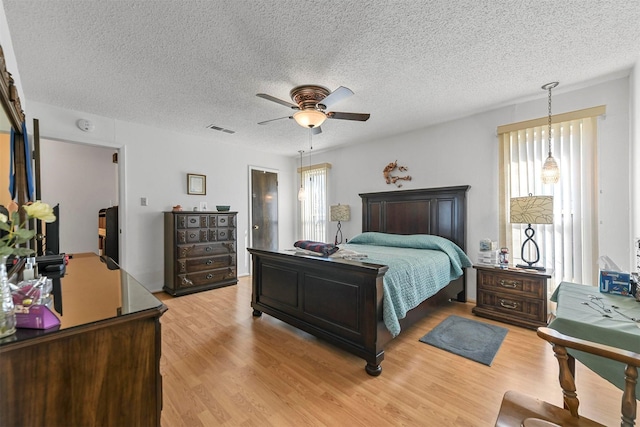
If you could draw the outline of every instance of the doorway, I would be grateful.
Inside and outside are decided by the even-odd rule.
[[[117,206],[119,199],[119,166],[118,159],[119,149],[115,148],[40,137],[40,154],[41,192],[42,200],[52,205],[60,204],[59,232],[60,236],[60,251],[71,254],[86,253],[100,254],[100,240],[99,219],[101,210]]]
[[[277,171],[271,171],[250,166],[250,191],[251,199],[250,204],[251,208],[250,219],[251,230],[250,237],[250,247],[258,249],[272,250],[274,251],[278,249],[278,178]]]

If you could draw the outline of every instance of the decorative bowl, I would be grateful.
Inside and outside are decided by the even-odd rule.
[[[230,210],[230,206],[228,205],[216,205],[216,210],[222,212],[228,211]]]

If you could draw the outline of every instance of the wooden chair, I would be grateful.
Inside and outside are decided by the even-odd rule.
[[[535,398],[524,395],[514,391],[507,391],[504,396],[495,427],[512,426],[551,426],[555,425],[568,426],[602,426],[602,424],[578,415],[579,402],[577,397],[574,377],[575,373],[575,359],[567,353],[567,348],[578,350],[611,359],[626,364],[625,370],[619,374],[625,376],[625,387],[622,394],[621,423],[622,427],[634,426],[637,408],[637,399],[635,391],[640,363],[640,354],[609,346],[599,344],[565,335],[547,327],[539,327],[536,334],[551,343],[559,365],[559,380],[563,393],[565,407],[561,408]]]

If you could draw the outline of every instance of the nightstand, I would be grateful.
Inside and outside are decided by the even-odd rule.
[[[532,329],[547,325],[547,282],[551,275],[547,272],[541,272],[516,268],[503,269],[487,265],[473,265],[477,272],[477,288],[476,307],[471,311],[476,315]]]

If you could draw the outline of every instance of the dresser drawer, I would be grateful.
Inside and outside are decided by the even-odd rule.
[[[235,241],[231,241],[227,242],[213,242],[205,244],[182,245],[177,247],[177,258],[195,257],[199,257],[215,255],[232,254],[236,254],[236,246]]]
[[[536,298],[541,299],[546,297],[544,293],[547,286],[543,286],[546,282],[546,278],[528,277],[516,274],[510,274],[507,272],[494,272],[478,271],[477,278],[477,283],[478,291],[488,291],[512,294],[515,297],[519,296],[529,298]]]
[[[505,293],[479,292],[477,296],[477,306],[487,310],[491,310],[524,319],[537,320],[543,322],[546,320],[546,301],[542,299],[530,299],[513,294]]]
[[[236,281],[236,267],[228,267],[226,268],[195,273],[181,274],[177,275],[177,286],[181,288],[200,286],[211,284],[215,284],[227,280],[231,280]]]
[[[229,228],[225,227],[223,228],[217,228],[209,230],[209,241],[219,241],[236,240],[236,228]]]
[[[189,273],[221,268],[236,265],[236,254],[229,254],[227,255],[222,255],[199,258],[187,258],[178,260],[177,273]]]
[[[209,215],[209,227],[235,227],[235,221],[233,221],[236,215],[219,214],[215,215]]]
[[[176,238],[178,244],[190,243],[209,242],[209,230],[205,229],[188,229],[186,230],[178,230]]]
[[[176,225],[178,229],[191,228],[205,228],[209,226],[209,218],[207,215],[189,214],[181,214],[177,216],[176,221]]]

